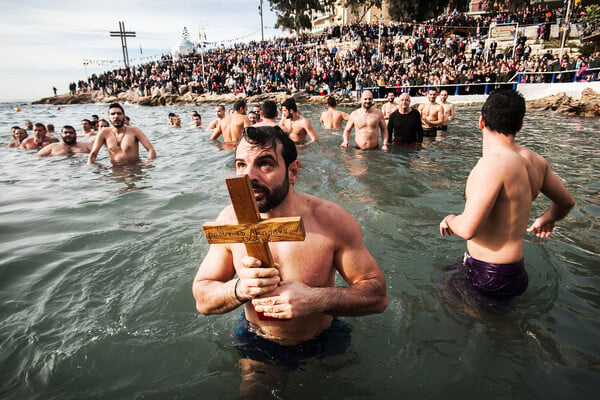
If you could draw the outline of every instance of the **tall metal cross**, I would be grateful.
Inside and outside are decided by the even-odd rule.
[[[305,237],[305,231],[301,217],[291,217],[273,218],[262,220],[254,197],[250,180],[247,176],[225,179],[238,223],[234,224],[223,224],[215,222],[206,222],[203,227],[208,243],[213,244],[238,243],[244,243],[249,256],[259,259],[264,267],[271,267],[275,265],[267,242],[284,241],[303,241]],[[277,320],[265,316],[261,313],[257,313],[260,320]]]
[[[120,21],[119,24],[119,31],[110,31],[110,37],[120,37],[121,39],[122,48],[124,60],[124,64],[126,68],[129,68],[129,61],[126,37],[136,37],[136,32],[130,31],[125,31],[124,22]]]

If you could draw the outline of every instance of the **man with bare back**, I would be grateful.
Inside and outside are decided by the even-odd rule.
[[[327,111],[324,111],[321,115],[320,120],[323,124],[325,129],[340,129],[342,126],[342,121],[348,121],[349,117],[347,113],[340,111],[336,109],[337,103],[334,97],[330,96],[327,100]]]
[[[535,152],[515,143],[515,136],[522,126],[526,107],[524,98],[516,91],[494,91],[485,102],[479,122],[483,140],[483,155],[469,175],[465,190],[466,204],[461,215],[449,214],[440,223],[440,235],[457,235],[467,241],[467,251],[462,261],[453,266],[460,271],[451,278],[468,289],[473,287],[479,292],[495,298],[509,298],[523,293],[529,284],[523,257],[524,239],[527,231],[543,239],[551,234],[555,223],[566,216],[574,205],[574,199],[543,157]],[[549,209],[528,228],[531,205],[540,192],[550,200]]]
[[[139,144],[141,143],[148,152],[148,160],[152,160],[156,157],[156,153],[150,142],[144,134],[139,128],[126,125],[125,122],[126,119],[124,110],[119,103],[112,103],[109,107],[109,120],[113,127],[105,128],[101,130],[95,140],[88,158],[88,163],[94,163],[100,150],[105,143],[112,163],[139,160]]]
[[[373,107],[373,95],[371,91],[365,90],[361,96],[361,107],[351,113],[347,124],[343,134],[343,140],[342,147],[349,147],[349,141],[352,129],[356,127],[355,143],[357,149],[366,150],[379,149],[379,131],[381,131],[382,145],[382,150],[388,150],[388,133],[383,114],[379,109]]]
[[[222,135],[225,144],[236,144],[241,136],[243,129],[251,125],[251,122],[246,114],[247,110],[247,105],[245,100],[237,100],[234,104],[234,110],[232,114],[223,118],[211,137],[211,140],[215,140]]]

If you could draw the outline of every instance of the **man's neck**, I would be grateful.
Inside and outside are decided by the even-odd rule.
[[[496,131],[492,131],[486,128],[483,128],[482,132],[483,140],[482,151],[484,156],[495,149],[502,147],[514,147],[516,144],[514,135],[505,135]]]

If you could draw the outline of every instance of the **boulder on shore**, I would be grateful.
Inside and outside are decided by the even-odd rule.
[[[533,100],[527,102],[528,109],[539,110],[552,110],[563,114],[570,115],[588,117],[600,117],[600,94],[590,88],[586,88],[582,92],[580,99],[576,100],[562,92],[555,95],[547,96],[541,99]]]

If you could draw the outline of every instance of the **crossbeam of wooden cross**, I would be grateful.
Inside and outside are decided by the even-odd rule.
[[[273,267],[274,263],[268,244],[269,242],[284,241],[303,241],[305,237],[305,231],[301,217],[293,217],[273,218],[262,220],[254,196],[250,180],[247,175],[240,177],[225,179],[238,224],[223,224],[215,222],[206,222],[203,227],[208,243],[213,244],[244,243],[248,255],[261,261],[263,267]],[[259,312],[259,319],[272,319],[262,316]]]

